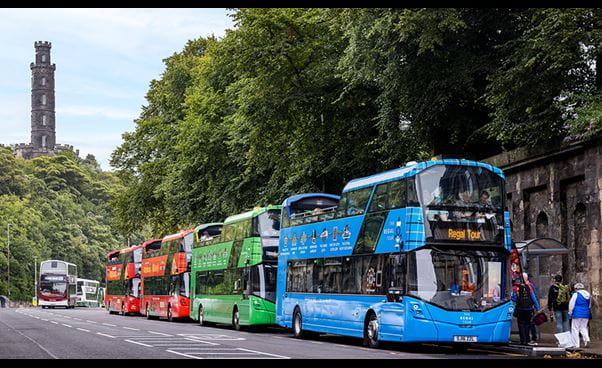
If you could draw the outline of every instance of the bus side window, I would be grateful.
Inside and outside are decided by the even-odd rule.
[[[406,180],[398,180],[389,183],[389,197],[387,209],[392,209],[404,207],[406,206]]]
[[[389,183],[384,183],[377,186],[369,208],[369,212],[375,212],[385,210],[387,207],[387,203],[389,188]]]
[[[360,215],[364,213],[366,206],[371,194],[373,187],[368,187],[366,188],[358,189],[347,193],[347,198],[348,198],[346,214],[348,216]]]
[[[407,205],[410,206],[419,206],[417,195],[415,179],[411,178],[406,181],[407,185]]]

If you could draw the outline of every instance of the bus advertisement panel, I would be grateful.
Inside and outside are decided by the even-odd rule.
[[[132,313],[140,313],[140,269],[142,261],[142,254],[143,244],[109,252],[107,256],[106,281],[105,307],[111,314],[118,313],[125,315]]]
[[[269,325],[275,323],[275,302],[276,268],[281,205],[258,207],[251,211],[228,217],[224,222],[221,234],[198,236],[199,240],[194,246],[191,277],[192,295],[191,317],[202,325],[208,322],[231,324],[237,331],[241,326],[256,325]]]
[[[154,317],[166,318],[170,321],[176,318],[184,318],[189,316],[190,300],[190,260],[192,256],[192,247],[194,240],[194,230],[183,230],[178,233],[166,236],[160,241],[149,242],[144,248],[141,272],[142,280],[142,292],[141,305],[146,316],[150,319]]]
[[[40,266],[39,287],[37,293],[37,305],[43,308],[52,308],[59,306],[70,308],[74,308],[77,301],[76,289],[77,271],[77,266],[71,263],[59,260],[49,260],[41,262]]]
[[[504,175],[500,169],[474,161],[445,159],[409,164],[402,168],[350,181],[345,187],[337,204],[331,208],[318,208],[308,215],[306,202],[317,201],[316,195],[294,196],[284,200],[278,262],[277,307],[277,324],[293,329],[295,337],[303,337],[306,331],[338,334],[363,338],[365,345],[376,347],[380,341],[467,343],[508,343],[512,316],[510,259],[511,245],[509,215],[505,208]]]

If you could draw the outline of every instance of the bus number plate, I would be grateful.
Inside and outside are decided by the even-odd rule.
[[[454,342],[477,342],[477,336],[454,336]]]

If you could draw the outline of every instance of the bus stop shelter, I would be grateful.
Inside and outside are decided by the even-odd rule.
[[[522,270],[529,275],[529,279],[533,286],[542,308],[547,308],[547,299],[549,287],[554,283],[554,275],[563,274],[563,264],[565,256],[569,251],[567,247],[558,240],[551,238],[535,238],[514,243],[520,256]],[[545,330],[552,328],[553,323],[546,323],[540,327],[546,332],[553,332],[553,329],[546,331]]]

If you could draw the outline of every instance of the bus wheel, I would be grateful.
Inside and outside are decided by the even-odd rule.
[[[306,334],[304,332],[302,328],[302,317],[301,313],[299,309],[296,309],[293,318],[293,333],[295,338],[304,338]]]
[[[206,326],[206,324],[204,320],[204,315],[203,306],[201,305],[199,305],[198,316],[198,321],[200,326]]]
[[[378,321],[376,316],[374,313],[370,313],[367,319],[367,323],[365,323],[364,336],[364,345],[368,346],[371,348],[378,348],[380,344],[378,337]]]
[[[239,313],[238,309],[235,306],[234,312],[233,310],[232,324],[235,330],[240,331],[241,329]]]

